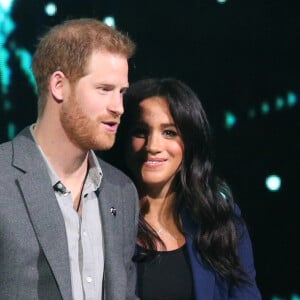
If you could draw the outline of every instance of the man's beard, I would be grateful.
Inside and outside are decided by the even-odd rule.
[[[78,100],[72,92],[67,102],[62,104],[62,108],[60,112],[60,120],[63,127],[69,139],[77,146],[81,149],[86,151],[91,150],[106,150],[110,149],[113,145],[115,140],[115,135],[102,132],[100,126],[101,122],[100,118],[93,120],[88,117],[83,111]]]

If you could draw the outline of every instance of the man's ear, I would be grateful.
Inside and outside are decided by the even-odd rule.
[[[63,101],[63,87],[66,82],[67,79],[62,71],[56,71],[51,75],[50,80],[50,91],[55,100],[59,102]]]

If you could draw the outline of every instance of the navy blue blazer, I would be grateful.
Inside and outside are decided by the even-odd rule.
[[[185,237],[190,260],[194,284],[195,300],[261,300],[261,296],[256,284],[255,279],[256,272],[255,270],[251,242],[246,225],[239,225],[237,229],[241,236],[238,248],[238,254],[242,265],[245,271],[249,274],[250,278],[249,278],[253,283],[252,285],[244,284],[238,287],[231,284],[215,272],[213,268],[206,263],[194,246],[192,235],[195,230],[195,227],[188,216],[184,213],[181,214],[184,229],[187,233]],[[236,214],[240,216],[240,211],[238,207],[236,207]],[[136,291],[139,291],[138,285]]]
[[[192,238],[188,233],[192,233],[195,229],[195,227],[187,216],[183,212],[182,217],[183,226],[187,233],[186,236],[186,242],[188,250],[194,282],[195,300],[261,300],[261,296],[256,284],[255,277],[256,274],[252,250],[252,246],[248,231],[245,224],[238,225],[237,231],[240,233],[241,238],[238,247],[238,254],[242,265],[245,271],[249,274],[249,278],[253,283],[252,285],[244,284],[238,287],[229,283],[229,282],[216,273],[213,268],[206,263],[194,246]],[[236,205],[236,214],[240,217],[240,210]]]

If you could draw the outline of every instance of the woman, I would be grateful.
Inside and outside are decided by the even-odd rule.
[[[135,260],[137,262],[138,276],[137,292],[142,300],[175,299],[183,300],[196,299],[206,300],[229,299],[253,300],[261,298],[255,282],[255,271],[250,239],[245,225],[240,216],[240,212],[233,200],[228,185],[215,175],[213,166],[210,128],[204,111],[200,101],[192,90],[182,82],[174,79],[146,79],[132,84],[125,96],[125,111],[115,145],[111,152],[107,154],[107,159],[123,170],[135,181],[139,194],[141,208]]]

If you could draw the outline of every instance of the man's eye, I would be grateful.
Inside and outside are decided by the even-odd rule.
[[[98,87],[98,91],[99,90],[102,92],[108,92],[112,90],[112,88],[110,87],[105,86],[102,86]]]
[[[126,94],[126,93],[128,90],[128,88],[123,88],[125,89],[121,89],[120,92],[122,95]]]

